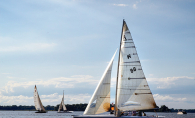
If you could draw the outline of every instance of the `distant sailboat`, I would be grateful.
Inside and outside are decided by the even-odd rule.
[[[62,100],[59,106],[58,113],[72,113],[74,111],[67,111],[67,109],[64,103],[64,91],[63,94]]]
[[[183,111],[179,111],[179,109],[177,114],[182,115],[183,114],[187,114],[187,112],[182,110]]]
[[[156,104],[147,82],[144,74],[142,68],[132,37],[130,32],[125,21],[123,20],[122,30],[121,37],[119,53],[118,66],[116,85],[115,107],[114,111],[115,111],[114,115],[96,115],[94,114],[99,114],[108,111],[110,108],[110,84],[112,65],[115,54],[114,55],[111,60],[98,85],[85,111],[83,116],[72,116],[75,118],[81,118],[96,117],[94,118],[103,117],[107,117],[111,118],[120,117],[129,117],[133,118],[133,117],[137,118],[137,116],[130,116],[130,114],[126,114],[127,116],[121,115],[125,113],[123,112],[130,111],[139,111],[152,109],[156,108]],[[150,116],[145,116],[144,112],[142,116],[141,112],[139,112],[140,117],[145,117],[150,118],[155,116],[148,117]]]
[[[41,101],[37,90],[36,86],[35,84],[34,93],[34,99],[35,109],[39,111],[35,112],[36,113],[46,113],[46,111],[43,106]]]

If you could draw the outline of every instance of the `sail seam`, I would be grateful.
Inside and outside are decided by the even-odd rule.
[[[153,94],[151,93],[135,93],[135,95],[144,94]]]
[[[132,61],[130,62],[122,62],[125,63],[140,63],[140,61]]]
[[[135,46],[131,46],[129,47],[122,47],[125,48],[135,48]]]
[[[143,78],[128,78],[128,80],[133,79],[147,79],[145,77]]]

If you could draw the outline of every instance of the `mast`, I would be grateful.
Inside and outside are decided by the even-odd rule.
[[[64,103],[64,89],[63,91],[63,102],[62,100],[63,111],[66,111],[67,109]]]
[[[64,89],[63,91],[63,102],[64,100]]]
[[[121,44],[122,40],[123,28],[124,22],[125,22],[123,18],[122,30],[121,33],[120,48],[119,50],[118,63],[117,74],[116,87],[116,91],[115,100],[115,104],[114,113],[116,117],[117,114],[116,113],[118,112],[117,101],[117,94],[118,82],[119,68],[119,67],[120,62],[119,64],[120,60]]]

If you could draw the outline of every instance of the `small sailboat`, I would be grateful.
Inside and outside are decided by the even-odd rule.
[[[38,93],[36,85],[35,84],[34,93],[34,98],[35,110],[36,108],[37,112],[34,113],[46,113],[46,111],[43,106]]]
[[[179,109],[177,114],[179,115],[186,114],[187,114],[187,112],[182,110],[183,111],[179,111]]]
[[[156,116],[146,116],[146,114],[141,112],[142,111],[156,108],[156,104],[147,82],[144,74],[142,68],[132,37],[130,32],[125,21],[123,20],[122,30],[121,37],[119,53],[118,64],[117,74],[116,85],[115,106],[114,111],[114,115],[110,114],[111,115],[96,115],[110,110],[110,87],[111,73],[113,60],[116,53],[115,51],[115,53],[107,67],[95,91],[90,100],[89,103],[82,116],[72,116],[75,118],[85,118],[92,117],[97,118],[102,117],[106,118],[107,117],[111,118],[120,117],[128,117],[132,118],[143,117],[152,118]],[[139,114],[135,114],[137,113],[134,111],[139,111]],[[130,111],[132,111],[132,115]],[[134,116],[137,115],[139,116]]]
[[[74,111],[68,111],[64,103],[64,92],[63,90],[63,95],[62,100],[59,106],[58,113],[72,113]]]

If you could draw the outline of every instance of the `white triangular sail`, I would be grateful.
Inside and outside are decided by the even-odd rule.
[[[40,99],[36,86],[35,84],[34,93],[34,102],[36,110],[41,111],[45,111],[45,110]]]
[[[61,101],[58,111],[59,113],[61,111],[62,107],[62,101]]]
[[[112,58],[107,67],[97,87],[92,97],[91,98],[89,103],[87,107],[84,112],[84,115],[91,115],[98,114],[108,111],[110,108],[110,89],[111,73],[113,61],[116,53],[116,51]]]
[[[63,101],[62,106],[63,104],[63,109],[64,111],[68,109],[66,107]]]
[[[59,113],[62,109],[63,107],[63,111],[66,111],[67,109],[64,103],[64,91],[63,94],[62,100],[59,107],[58,111]]]
[[[115,108],[117,111],[117,107],[120,111],[135,110],[142,110],[151,109],[156,107],[156,104],[153,97],[149,87],[142,69],[141,65],[131,34],[127,26],[125,21],[123,21],[123,24],[121,38],[121,44],[119,53],[119,57],[117,79],[117,88],[116,103],[116,108]]]

